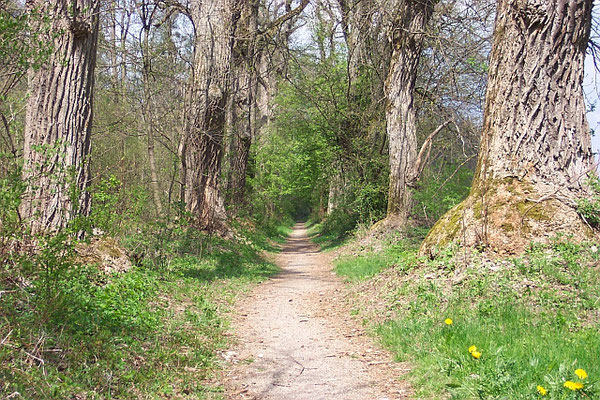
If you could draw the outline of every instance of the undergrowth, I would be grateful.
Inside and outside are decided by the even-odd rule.
[[[52,272],[51,287],[39,268],[27,271],[4,265],[0,271],[0,398],[31,399],[57,399],[72,398],[91,399],[184,398],[197,399],[218,397],[222,389],[207,382],[218,361],[217,351],[226,345],[224,331],[227,325],[225,313],[237,295],[253,282],[260,281],[277,272],[277,268],[260,257],[259,252],[270,244],[269,234],[281,238],[288,230],[282,226],[267,234],[258,232],[247,233],[237,241],[225,241],[212,237],[202,237],[202,253],[193,248],[184,256],[190,233],[168,243],[178,249],[178,254],[168,258],[146,258],[128,272],[109,276],[92,266],[78,266],[72,263],[64,263],[59,270]]]
[[[563,237],[557,237],[550,245],[533,245],[524,256],[508,259],[490,258],[484,254],[464,254],[458,248],[449,248],[442,257],[434,261],[416,258],[416,245],[402,241],[385,246],[382,251],[341,259],[337,264],[337,272],[355,281],[366,279],[388,267],[387,278],[395,281],[387,308],[393,315],[388,321],[373,327],[374,331],[386,347],[393,351],[398,360],[409,361],[413,366],[410,378],[419,398],[494,399],[596,399],[600,398],[600,279],[598,244],[593,243],[575,244]]]

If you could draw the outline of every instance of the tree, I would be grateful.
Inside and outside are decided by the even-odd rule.
[[[386,114],[387,126],[387,133],[389,140],[390,174],[387,215],[387,219],[402,227],[406,224],[411,207],[411,187],[418,176],[420,167],[417,160],[416,111],[414,107],[414,90],[418,66],[421,55],[425,31],[431,18],[437,0],[401,0],[397,6],[396,17],[392,29],[392,41],[393,51],[387,83],[387,93],[388,105]]]
[[[252,140],[255,135],[256,99],[258,88],[258,78],[257,64],[261,57],[261,49],[257,46],[258,32],[259,2],[255,0],[244,2],[242,9],[234,48],[233,77],[234,83],[229,126],[231,133],[231,139],[229,155],[230,162],[227,183],[227,191],[232,205],[237,208],[243,203],[246,183],[246,174]]]
[[[90,135],[92,116],[92,106],[98,32],[98,20],[99,1],[79,0],[68,2],[64,0],[53,2],[30,0],[27,4],[29,12],[48,16],[51,22],[47,38],[54,46],[54,52],[39,69],[31,69],[29,79],[29,96],[25,127],[23,178],[28,184],[21,206],[21,215],[31,221],[32,234],[55,230],[65,226],[74,216],[87,214],[89,210],[89,196],[86,190],[89,184],[89,166],[87,158],[90,152]],[[45,27],[42,18],[32,29]]]
[[[294,9],[291,0],[279,4],[272,10],[267,7],[262,7],[258,0],[242,2],[236,34],[233,55],[232,80],[233,80],[231,102],[227,130],[231,134],[228,156],[227,191],[229,203],[237,210],[246,201],[246,185],[251,146],[265,128],[272,113],[270,110],[277,86],[275,80],[277,76],[275,62],[282,47],[289,48],[289,36],[298,17],[308,4],[308,0],[302,0]],[[281,8],[284,12],[278,17]]]
[[[233,40],[239,17],[240,0],[224,0],[198,1],[191,2],[191,15],[195,28],[195,46],[192,103],[194,108],[190,116],[192,120],[186,133],[183,162],[184,184],[184,200],[188,211],[195,217],[199,227],[211,231],[226,231],[226,213],[219,183],[221,168],[226,111],[226,107],[230,93],[232,64]]]
[[[141,43],[142,67],[143,102],[142,119],[146,131],[147,141],[147,149],[150,172],[152,193],[155,207],[158,215],[162,215],[162,206],[156,160],[155,153],[154,124],[152,112],[152,95],[151,86],[152,64],[150,41],[150,31],[158,7],[150,5],[148,1],[143,1],[137,5],[138,11],[142,25]]]
[[[470,193],[466,200],[451,210],[433,227],[422,246],[422,253],[434,254],[434,248],[456,240],[467,246],[482,245],[497,251],[515,253],[523,251],[532,239],[546,240],[555,233],[566,233],[580,239],[593,233],[576,212],[577,200],[586,196],[585,178],[593,169],[593,157],[590,145],[590,133],[585,117],[585,107],[582,87],[584,60],[590,32],[592,0],[575,0],[567,2],[556,0],[530,0],[526,1],[500,0],[498,4],[485,105],[483,131],[477,168]]]

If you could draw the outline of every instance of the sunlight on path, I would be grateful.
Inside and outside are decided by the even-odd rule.
[[[393,367],[382,351],[373,346],[370,340],[349,325],[348,310],[337,310],[332,305],[332,299],[342,286],[330,267],[327,258],[309,241],[304,224],[297,224],[283,251],[277,259],[282,271],[278,276],[258,287],[239,309],[239,322],[233,324],[240,342],[239,349],[228,353],[234,364],[227,377],[228,396],[233,399],[349,399],[394,399],[407,398],[407,385],[394,379],[401,374]]]

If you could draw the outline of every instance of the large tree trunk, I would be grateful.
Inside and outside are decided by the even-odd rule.
[[[231,115],[230,127],[231,135],[231,145],[229,151],[229,167],[227,185],[228,199],[230,204],[236,208],[243,204],[246,181],[246,175],[252,138],[253,134],[252,129],[252,116],[251,112],[254,93],[252,82],[252,74],[246,69],[246,65],[243,65],[236,75],[236,88],[233,101]]]
[[[86,189],[89,184],[89,172],[90,136],[92,117],[92,105],[98,31],[98,18],[99,2],[91,0],[61,1],[48,2],[37,0],[31,0],[27,2],[28,10],[39,10],[49,15],[51,27],[48,40],[53,40],[54,52],[40,69],[30,71],[29,90],[25,128],[23,179],[27,182],[28,186],[23,198],[21,209],[22,216],[30,221],[32,234],[54,231],[65,226],[74,216],[87,214],[89,210],[89,195]]]
[[[236,209],[244,202],[245,196],[246,177],[251,144],[255,135],[256,101],[258,89],[258,66],[261,56],[261,52],[257,45],[259,4],[257,0],[244,2],[238,27],[234,49],[235,89],[233,96],[231,120],[232,139],[230,157],[230,166],[227,189],[231,203]]]
[[[227,101],[230,93],[231,65],[234,33],[239,15],[239,0],[220,0],[204,1],[196,0],[191,4],[192,14],[196,32],[196,44],[194,64],[194,91],[191,99],[194,105],[193,120],[189,127],[185,149],[185,201],[187,210],[195,217],[199,227],[209,231],[226,231],[226,213],[220,187],[219,188]]]
[[[585,54],[590,32],[592,0],[499,0],[493,46],[491,54],[481,147],[476,174],[468,198],[449,212],[434,226],[423,245],[422,252],[432,254],[436,246],[459,240],[465,246],[484,245],[501,252],[516,253],[523,251],[531,240],[546,240],[558,232],[573,234],[577,239],[593,233],[575,212],[576,200],[587,193],[583,183],[588,173],[593,170],[593,158],[590,145],[590,133],[585,117],[585,107],[582,86]]]
[[[393,51],[386,89],[388,101],[386,116],[389,144],[390,166],[390,176],[387,218],[400,226],[406,225],[412,204],[411,187],[417,177],[414,171],[417,157],[416,114],[414,106],[414,89],[419,61],[421,54],[426,28],[432,15],[436,0],[400,0],[396,13],[397,18],[393,25],[392,41]]]

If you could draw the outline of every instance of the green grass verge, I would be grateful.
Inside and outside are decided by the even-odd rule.
[[[348,241],[349,237],[347,234],[341,234],[337,232],[333,231],[324,231],[323,223],[319,222],[313,222],[309,221],[307,225],[307,233],[310,238],[312,242],[318,245],[322,251],[326,251],[333,250],[340,247]]]
[[[534,245],[525,256],[504,260],[491,260],[482,255],[473,255],[469,263],[457,262],[456,249],[447,250],[446,256],[433,262],[422,260],[415,262],[416,247],[411,251],[405,247],[399,252],[389,247],[378,255],[367,255],[356,259],[340,260],[337,272],[353,279],[363,279],[386,267],[385,262],[392,259],[397,284],[390,305],[395,317],[374,329],[384,345],[393,351],[398,360],[411,361],[413,368],[410,377],[419,398],[490,399],[600,399],[600,279],[598,246],[590,243],[578,245],[558,237],[552,245]],[[564,386],[567,381],[584,384],[582,389],[572,390]],[[469,351],[470,346],[476,346],[481,355],[477,360]],[[589,376],[582,380],[574,372],[581,367]],[[544,397],[538,390],[538,385],[547,393]],[[445,324],[446,318],[452,319],[452,325]]]
[[[23,278],[30,281],[12,284],[12,289],[0,294],[0,398],[35,399],[63,399],[68,398],[101,399],[178,398],[194,399],[217,398],[222,388],[206,383],[218,361],[216,352],[226,346],[226,313],[236,296],[254,282],[261,281],[277,272],[277,267],[259,258],[257,244],[214,242],[201,258],[192,256],[175,259],[161,267],[137,268],[109,279],[91,267],[72,267],[53,274],[51,282],[34,275]]]

